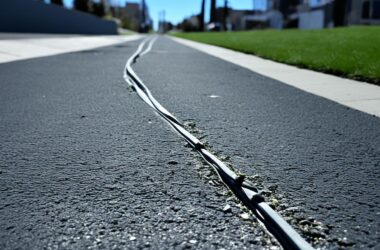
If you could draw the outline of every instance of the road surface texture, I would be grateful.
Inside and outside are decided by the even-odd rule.
[[[222,187],[215,183],[200,159],[187,147],[185,142],[132,91],[128,89],[122,77],[125,61],[136,49],[138,42],[71,54],[0,64],[0,190],[0,249],[78,248],[121,249],[185,249],[259,249],[277,246],[254,220],[244,220],[239,216],[244,213]],[[159,38],[152,51],[138,61],[134,68],[161,104],[183,121],[214,150],[241,171],[249,176],[272,197],[271,201],[302,234],[321,241],[314,244],[330,248],[379,248],[379,204],[380,120],[376,118],[306,93],[178,44],[166,38]],[[223,211],[227,203],[233,208]]]
[[[10,63],[0,64],[0,136],[1,140],[0,157],[0,249],[27,249],[58,248],[79,249],[88,248],[111,249],[138,249],[142,248],[163,249],[181,249],[185,248],[202,249],[246,249],[272,245],[267,234],[253,221],[242,221],[239,216],[242,212],[230,201],[232,211],[223,211],[229,197],[223,194],[224,188],[210,188],[208,181],[198,176],[193,154],[182,140],[174,134],[164,122],[128,88],[122,77],[125,61],[135,50],[138,43],[132,43],[83,52]]]
[[[312,232],[326,238],[331,247],[379,248],[380,236],[379,204],[380,196],[378,191],[380,176],[380,119],[351,109],[259,75],[239,67],[178,44],[166,38],[161,38],[155,45],[152,52],[141,59],[135,66],[136,72],[148,86],[160,103],[179,118],[185,120],[193,120],[206,142],[216,151],[223,155],[229,156],[232,164],[246,175],[258,175],[266,188],[283,197],[288,210],[295,210],[293,216],[298,223],[306,224],[315,219],[328,229],[324,232]]]

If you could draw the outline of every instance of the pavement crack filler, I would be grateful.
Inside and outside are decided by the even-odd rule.
[[[146,103],[180,135],[186,140],[189,144],[215,171],[224,185],[228,187],[230,191],[234,194],[245,207],[254,214],[258,221],[263,224],[270,234],[274,236],[284,249],[301,250],[309,250],[314,249],[309,243],[300,236],[296,230],[292,227],[266,202],[264,197],[252,183],[247,179],[245,175],[240,174],[232,169],[224,162],[213,153],[209,151],[201,141],[186,129],[184,125],[172,114],[163,107],[153,96],[150,91],[132,68],[132,65],[136,63],[139,57],[150,52],[157,37],[146,37],[139,45],[136,51],[127,61],[125,66],[123,75],[126,82],[133,87],[142,100]],[[247,217],[246,214],[243,219]]]
[[[304,238],[313,243],[314,246],[321,249],[327,248],[327,242],[333,240],[327,237],[331,226],[324,224],[312,217],[307,217],[301,207],[290,204],[290,203],[283,194],[281,194],[276,185],[265,185],[266,182],[264,178],[258,175],[251,176],[240,172],[240,175],[245,175],[247,180],[251,182],[260,192],[268,202],[270,206],[278,212],[285,220],[299,231]],[[218,177],[210,168],[198,154],[194,153],[194,158],[197,172],[201,179],[216,189],[217,195],[226,197],[226,206],[232,205],[240,209],[240,216],[243,221],[248,221],[241,215],[243,215],[250,211],[237,199],[231,191],[224,189],[224,185]],[[234,171],[239,172],[234,167],[230,157],[220,152],[214,150],[207,140],[203,139],[202,141],[207,149],[223,161],[230,168]],[[183,121],[185,128],[198,138],[204,138],[208,137],[203,133],[203,130],[198,127],[193,119]],[[265,237],[261,237],[259,240],[269,245],[270,240]],[[255,221],[251,221],[254,227],[262,226]],[[187,146],[188,144],[183,145]]]

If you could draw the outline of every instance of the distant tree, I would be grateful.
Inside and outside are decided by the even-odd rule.
[[[201,11],[199,18],[200,28],[199,26],[200,30],[200,31],[204,31],[204,23],[205,7],[205,0],[202,0]]]
[[[228,1],[226,0],[224,2],[223,15],[222,26],[223,30],[227,30],[227,20],[229,13],[228,5]]]
[[[51,3],[54,4],[58,5],[63,6],[63,0],[51,0]]]
[[[216,0],[211,0],[210,5],[211,3],[210,10],[210,23],[215,22],[216,22]]]
[[[92,13],[97,16],[101,17],[105,16],[105,7],[103,3],[104,2],[97,2],[99,3],[93,2],[92,7]]]
[[[142,33],[146,33],[147,32],[146,21],[146,7],[145,0],[142,0],[141,5],[142,10],[141,11],[140,29],[141,34]]]
[[[347,0],[335,0],[334,3],[334,24],[336,27],[339,26],[344,26],[346,22],[346,16],[347,4]]]
[[[187,19],[185,19],[185,21],[184,19],[180,25],[180,29],[185,32],[193,32],[199,30],[199,27],[195,26]]]
[[[74,8],[77,10],[85,12],[90,12],[90,8],[89,4],[90,6],[89,0],[74,0]]]
[[[139,31],[139,24],[138,20],[136,20],[131,18],[125,17],[123,18],[122,19],[121,26],[126,29],[132,30],[133,31],[137,31],[135,32]]]

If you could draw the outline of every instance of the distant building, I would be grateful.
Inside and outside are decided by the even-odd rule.
[[[380,0],[362,0],[364,1],[356,0],[348,0],[346,6],[345,25],[356,25],[360,24],[373,25],[380,25]]]
[[[184,31],[198,31],[199,29],[200,23],[199,19],[199,15],[193,15],[189,17],[184,19],[178,26],[179,26],[178,28]]]
[[[140,4],[136,3],[131,3],[127,2],[125,7],[122,10],[122,17],[124,17],[132,19],[139,20],[140,16]]]
[[[256,13],[251,15],[247,15],[243,16],[242,21],[243,25],[243,29],[260,29],[267,28],[278,29],[282,29],[284,26],[284,17],[282,13],[278,10],[273,9],[268,11],[260,13]]]
[[[264,28],[290,28],[311,29],[318,29],[338,26],[361,25],[380,25],[380,0],[267,0],[267,6],[266,10],[260,13],[246,14],[241,17],[241,29]]]
[[[231,30],[243,30],[252,28],[252,25],[251,25],[243,18],[248,15],[254,14],[254,11],[248,10],[236,10],[230,9],[229,12],[229,14],[227,18],[227,27]]]
[[[252,28],[246,22],[244,18],[245,16],[254,14],[255,12],[252,10],[235,10],[229,7],[227,11],[222,7],[220,7],[216,9],[215,14],[215,20],[214,24],[215,28],[213,29],[222,29],[222,25],[224,21],[224,17],[225,19],[226,17],[226,26],[227,30],[244,30],[250,28]],[[225,17],[225,13],[229,14]]]
[[[261,10],[235,10],[231,8],[218,7],[213,13],[214,18],[212,23],[207,25],[207,30],[245,30],[270,28],[275,29],[289,28],[310,29],[319,29],[339,26],[360,25],[380,25],[380,0],[266,0],[265,8],[261,7]],[[192,16],[182,23],[182,27],[186,27],[187,32],[197,30],[198,25],[196,16]]]
[[[266,28],[279,29],[290,27],[298,27],[298,16],[293,15],[297,12],[297,7],[301,0],[267,0],[265,10],[257,11],[259,10],[251,11],[245,11],[245,14],[241,18],[241,29],[262,29]]]
[[[151,29],[152,29],[153,25],[152,19],[151,19],[149,14],[149,10],[146,4],[145,5],[144,9],[142,6],[143,3],[126,2],[125,7],[118,8],[119,14],[119,19],[120,17],[122,23],[122,27],[128,29],[135,31],[141,31],[143,28],[145,32]]]
[[[316,0],[311,5],[311,1],[306,1],[298,6],[298,27],[301,29],[317,29],[338,26],[363,25],[376,25],[380,24],[380,0],[347,0],[343,1],[337,0]]]
[[[139,31],[140,23],[140,4],[138,3],[131,3],[127,2],[125,6],[120,9],[120,15],[121,23],[123,28],[135,31]]]
[[[319,0],[318,4],[312,5],[307,1],[302,4],[298,5],[298,29],[319,29],[326,28],[334,26],[333,14],[334,8],[334,1],[330,0]]]

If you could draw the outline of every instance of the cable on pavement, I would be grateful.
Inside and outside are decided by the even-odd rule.
[[[146,102],[151,107],[177,132],[189,143],[216,172],[222,181],[236,196],[258,219],[278,241],[284,249],[295,250],[310,250],[315,249],[299,235],[285,220],[266,203],[264,198],[253,184],[245,179],[245,176],[237,174],[224,163],[208,150],[204,147],[203,143],[188,131],[186,130],[184,125],[173,115],[162,106],[153,96],[150,91],[134,71],[132,65],[137,62],[138,58],[150,52],[157,38],[156,36],[148,37],[141,42],[135,52],[127,61],[124,70],[124,78],[127,83],[133,87],[142,100]]]

